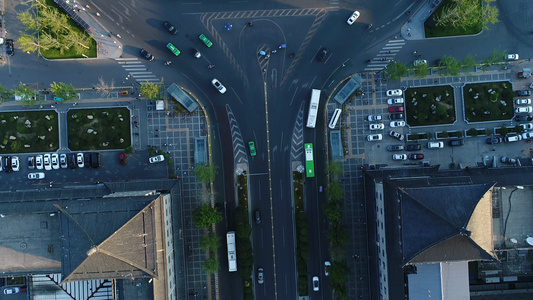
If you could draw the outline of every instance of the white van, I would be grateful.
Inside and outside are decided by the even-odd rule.
[[[437,142],[428,142],[428,149],[442,148],[444,147],[444,143],[441,141]]]

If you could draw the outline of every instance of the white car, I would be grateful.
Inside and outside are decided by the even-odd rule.
[[[376,123],[378,124],[370,124],[369,126],[370,130],[383,130],[385,126],[381,123]]]
[[[527,105],[531,104],[531,99],[516,99],[516,104],[519,105]]]
[[[85,164],[84,166],[84,157],[83,153],[77,153],[76,157],[76,161],[79,168],[84,168]]]
[[[68,167],[67,156],[67,155],[63,153],[62,155],[61,153],[59,159],[61,168],[66,168]]]
[[[524,134],[523,132],[521,136],[523,140],[527,140],[533,138],[533,132],[525,132]]]
[[[520,126],[522,126],[524,130],[532,130],[533,128],[533,123],[523,123],[525,124],[520,124]]]
[[[510,134],[505,137],[505,142],[516,142],[522,140],[522,137],[523,136],[514,134]]]
[[[515,109],[515,113],[531,113],[533,110],[531,106],[526,106],[524,107],[518,107]]]
[[[417,59],[419,60],[415,60],[413,63],[414,66],[423,65],[427,65],[427,60],[421,59]]]
[[[400,160],[407,160],[407,154],[393,154],[392,157],[392,159],[397,161]]]
[[[319,280],[318,276],[313,276],[312,281],[313,287],[313,291],[319,291]]]
[[[13,156],[11,162],[12,162],[11,167],[12,165],[12,170],[15,171],[20,171],[20,165],[19,158],[17,156]]]
[[[394,131],[390,131],[389,134],[389,136],[393,137],[401,141],[404,140],[404,135]]]
[[[367,138],[368,141],[378,141],[382,140],[382,134],[370,134],[372,135],[368,135]]]
[[[401,104],[405,103],[403,98],[390,98],[392,99],[388,99],[388,102],[387,100],[388,105]]]
[[[35,173],[29,173],[28,175],[28,179],[35,180],[44,179],[45,177],[45,173],[41,172],[37,172]]]
[[[54,169],[58,169],[60,168],[59,163],[59,155],[55,153],[51,155],[51,160],[52,168]]]
[[[390,122],[390,127],[394,128],[395,127],[404,127],[406,125],[405,121],[394,121]]]
[[[16,294],[20,292],[20,288],[18,287],[12,287],[8,288],[5,288],[3,292],[5,295]]]
[[[387,90],[386,94],[388,97],[397,96],[402,96],[403,94],[402,90],[400,89],[396,89],[394,90]]]
[[[42,170],[43,168],[43,156],[41,155],[37,155],[35,158],[35,165],[36,169]]]
[[[45,154],[44,157],[43,162],[44,160],[44,169],[47,170],[52,170],[51,161],[51,155],[49,154]]]
[[[163,155],[157,155],[149,158],[149,163],[156,163],[164,161],[165,159]]]
[[[357,20],[360,15],[359,11],[354,11],[347,21],[348,24],[351,25]]]
[[[324,264],[324,268],[325,276],[329,276],[329,270],[331,267],[331,263],[329,261],[325,261]]]
[[[226,88],[222,85],[218,79],[214,78],[211,82],[214,87],[222,94],[224,94],[226,92]]]
[[[369,115],[368,117],[368,121],[378,121],[382,120],[382,116],[380,115]]]
[[[517,54],[508,54],[506,57],[507,60],[517,60],[519,59],[519,55]]]

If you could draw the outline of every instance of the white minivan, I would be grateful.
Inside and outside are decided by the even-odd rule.
[[[437,142],[428,142],[428,146],[427,144],[428,149],[444,148],[442,147],[444,147],[444,143],[441,141]]]

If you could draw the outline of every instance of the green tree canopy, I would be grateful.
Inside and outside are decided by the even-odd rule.
[[[221,246],[220,237],[215,234],[217,233],[211,232],[206,235],[202,236],[201,242],[200,244],[200,248],[204,250],[210,250],[214,252],[216,252],[219,247]]]
[[[217,168],[216,166],[211,164],[206,164],[208,165],[199,165],[195,166],[195,174],[198,180],[203,183],[210,183],[214,180],[217,173]]]
[[[342,174],[343,173],[342,166],[341,162],[332,160],[330,160],[328,165],[327,167],[327,171],[331,177],[336,177]]]
[[[210,226],[211,224],[216,223],[214,224],[219,223],[223,219],[221,214],[214,208],[209,205],[210,204],[206,204],[202,206],[194,213],[193,218],[193,220],[197,227],[202,228],[206,228]]]
[[[75,89],[73,85],[72,84],[60,83],[53,82],[51,85],[51,90],[55,97],[58,97],[64,99],[65,101],[78,99],[77,98],[77,94]]]
[[[437,26],[446,26],[465,29],[480,26],[484,29],[488,29],[488,24],[495,24],[498,20],[499,11],[495,6],[489,5],[496,0],[483,0],[484,3],[478,0],[452,0],[450,5],[443,7],[441,13],[434,17]]]
[[[423,64],[419,64],[416,66],[414,66],[415,74],[420,78],[422,78],[428,75],[429,73],[429,68],[427,63]]]
[[[406,65],[402,63],[396,61],[392,61],[388,66],[385,72],[389,78],[393,80],[397,80],[401,77],[407,74],[408,70]]]
[[[344,192],[341,187],[338,181],[331,181],[328,186],[326,190],[326,193],[329,198],[334,199],[340,199],[344,197]]]
[[[217,273],[219,269],[220,265],[216,258],[212,257],[213,258],[209,258],[204,262],[203,267],[203,269],[208,275]]]

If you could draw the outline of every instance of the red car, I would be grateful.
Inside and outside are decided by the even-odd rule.
[[[120,154],[119,152],[119,157],[120,165],[126,165],[126,157],[125,152],[121,152]]]
[[[388,108],[388,109],[390,113],[397,112],[402,112],[404,111],[404,107],[402,106],[392,106]]]
[[[424,155],[422,154],[409,154],[408,157],[409,160],[420,160],[424,158]]]

